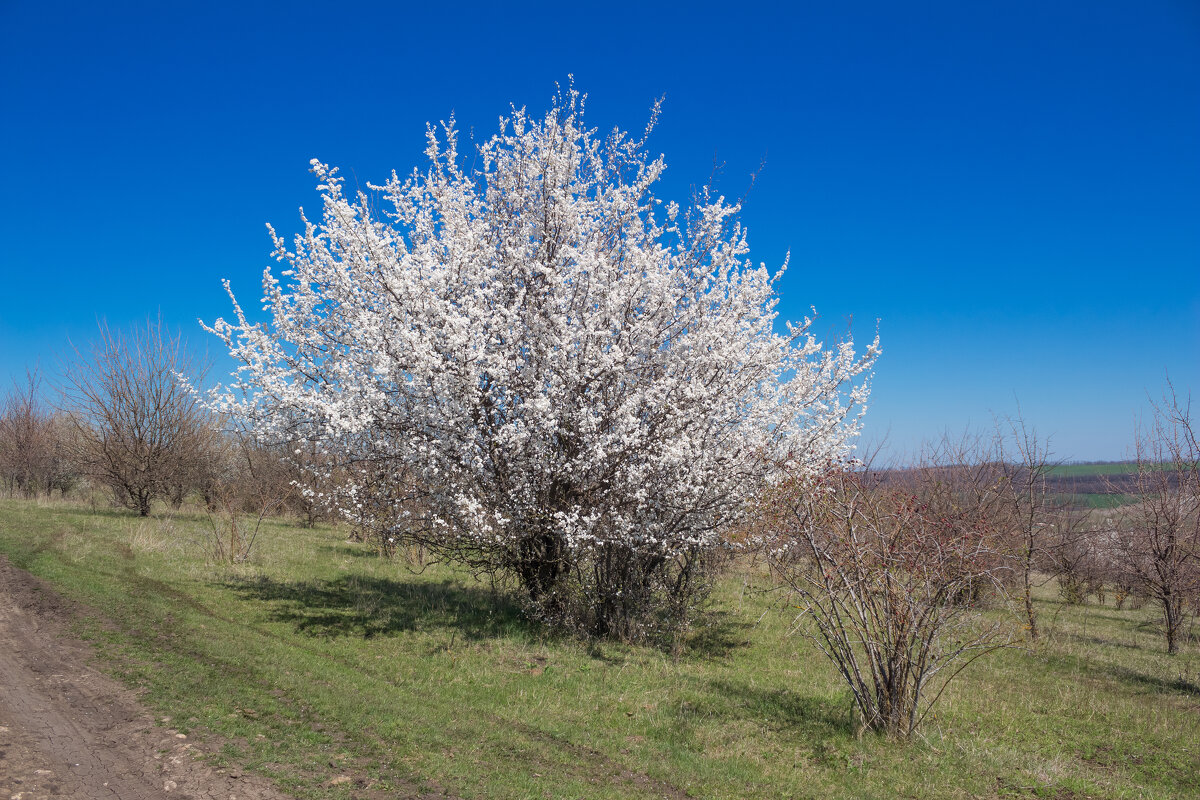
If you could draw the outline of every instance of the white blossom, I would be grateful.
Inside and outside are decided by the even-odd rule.
[[[251,420],[260,429],[318,441],[345,458],[389,464],[412,480],[425,505],[424,526],[446,548],[513,549],[534,529],[552,534],[570,553],[616,543],[634,553],[663,553],[716,544],[723,528],[739,521],[746,500],[780,464],[814,471],[845,456],[857,431],[879,338],[858,356],[849,338],[826,347],[812,335],[810,318],[776,331],[779,275],[751,263],[737,205],[705,188],[687,210],[652,194],[666,164],[621,130],[603,136],[583,125],[582,97],[571,90],[541,119],[515,109],[469,159],[461,156],[454,122],[427,131],[428,168],[351,195],[335,167],[312,161],[323,203],[319,222],[302,216],[304,230],[290,245],[270,229],[281,274],[263,273],[265,324],[252,323],[233,296],[235,321],[217,320],[211,327],[242,366],[218,399],[222,408]],[[351,502],[371,486],[357,486],[342,498]]]

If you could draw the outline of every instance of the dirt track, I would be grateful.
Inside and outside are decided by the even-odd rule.
[[[0,800],[41,800],[48,798],[123,800],[286,800],[264,780],[206,766],[197,756],[198,748],[177,732],[157,725],[134,693],[90,667],[91,649],[67,635],[66,626],[71,617],[72,607],[41,582],[0,557]]]

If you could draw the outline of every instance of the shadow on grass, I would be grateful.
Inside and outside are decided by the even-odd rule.
[[[370,561],[378,563],[382,560],[378,552],[365,545],[356,543],[352,544],[344,542],[339,544],[329,544],[321,545],[320,549],[331,556],[346,557]]]
[[[702,615],[693,629],[687,636],[685,640],[687,658],[705,661],[715,661],[727,658],[735,650],[751,646],[751,641],[748,632],[754,627],[753,623],[736,617],[727,611],[708,611]]]
[[[797,694],[788,690],[752,686],[727,680],[716,679],[708,682],[713,694],[694,710],[684,706],[678,714],[685,719],[690,712],[732,720],[746,720],[766,725],[777,731],[792,729],[805,731],[805,735],[822,737],[852,735],[855,730],[848,703],[839,705],[817,698]]]
[[[1169,678],[1147,675],[1126,667],[1115,665],[1110,665],[1104,669],[1114,677],[1125,682],[1157,692],[1179,692],[1191,695],[1200,693],[1200,685],[1190,680],[1182,674],[1175,678]]]
[[[1108,613],[1101,613],[1098,606],[1096,609],[1089,609],[1086,618],[1086,622],[1094,622],[1099,621],[1120,624],[1128,624],[1136,620],[1135,611],[1129,610],[1123,612],[1115,609],[1107,609]]]
[[[1142,651],[1146,649],[1136,643],[1123,642],[1113,638],[1108,638],[1097,636],[1072,633],[1060,634],[1064,638],[1069,640],[1074,643],[1085,645],[1119,648],[1129,650]]]
[[[1183,672],[1179,672],[1176,677],[1164,677],[1145,673],[1118,663],[1114,663],[1098,657],[1099,653],[1093,649],[1089,656],[1061,654],[1044,656],[1045,662],[1062,670],[1084,673],[1090,673],[1095,676],[1107,678],[1145,691],[1169,693],[1200,694],[1200,681],[1193,680]],[[1113,642],[1093,638],[1090,643],[1110,647],[1114,646]],[[1146,650],[1140,647],[1133,649]]]
[[[83,518],[98,518],[106,520],[122,520],[132,522],[146,521],[157,522],[161,521],[165,515],[159,514],[153,514],[149,517],[141,517],[133,510],[107,505],[92,507],[87,505],[64,502],[41,507],[30,504],[28,509],[40,512],[47,512]]]
[[[297,581],[280,581],[265,577],[230,581],[226,585],[238,595],[269,604],[272,620],[292,624],[297,631],[311,636],[372,638],[412,631],[449,631],[466,640],[479,640],[514,635],[533,638],[540,632],[526,619],[518,605],[500,593],[451,581],[405,581],[350,574],[333,580]]]

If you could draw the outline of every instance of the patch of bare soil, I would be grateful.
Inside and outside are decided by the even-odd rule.
[[[156,725],[150,713],[139,703],[136,694],[93,668],[90,648],[70,636],[66,628],[74,612],[71,606],[40,581],[0,557],[0,800],[45,800],[49,798],[77,798],[83,800],[287,800],[265,780],[226,769],[216,769],[199,760],[200,748],[181,734]]]

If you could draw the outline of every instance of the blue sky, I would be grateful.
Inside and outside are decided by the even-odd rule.
[[[317,207],[309,158],[337,164],[351,180],[376,182],[421,163],[424,125],[455,113],[462,127],[488,136],[510,103],[544,111],[557,82],[573,73],[594,125],[641,130],[655,97],[666,96],[662,121],[650,143],[669,163],[661,194],[682,200],[720,164],[720,189],[740,197],[765,160],[744,211],[754,260],[776,265],[793,253],[780,308],[794,319],[816,305],[820,330],[841,331],[849,317],[864,341],[879,322],[884,354],[878,365],[867,434],[902,452],[943,431],[983,426],[1018,409],[1069,460],[1123,457],[1135,418],[1169,372],[1177,388],[1200,393],[1200,6],[1189,0],[1106,2],[694,4],[426,4],[415,10],[400,3],[65,3],[4,0],[0,4],[0,136],[7,189],[0,204],[0,381],[39,361],[50,376],[67,340],[86,342],[100,316],[121,327],[160,312],[198,347],[218,347],[196,324],[230,312],[219,281],[230,278],[243,301],[255,297],[270,248],[263,223],[295,232],[298,206]]]

